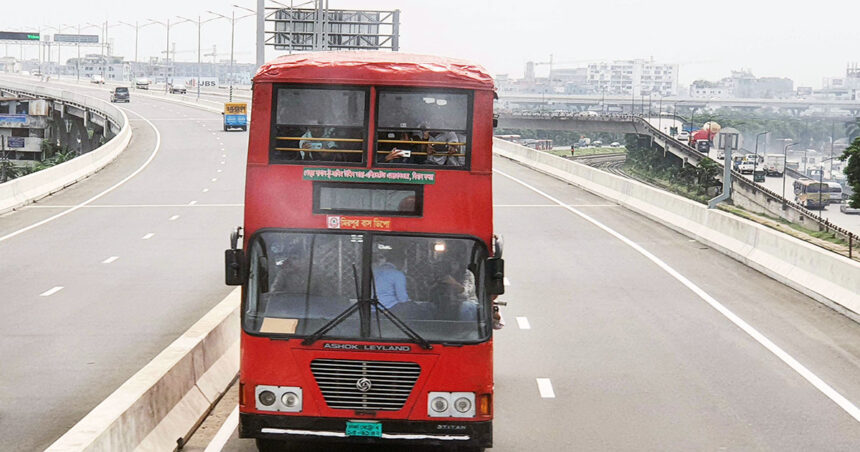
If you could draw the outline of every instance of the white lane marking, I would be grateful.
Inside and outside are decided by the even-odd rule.
[[[555,398],[555,394],[550,380],[549,378],[537,378],[536,380],[540,394],[542,398]]]
[[[520,329],[526,330],[530,329],[530,325],[528,319],[525,317],[516,317],[517,324]]]
[[[100,198],[122,185],[145,169],[159,152],[161,141],[161,136],[158,130],[152,122],[135,112],[122,108],[123,109],[138,116],[148,123],[151,128],[155,131],[156,137],[156,143],[153,151],[147,160],[136,170],[131,174],[117,183],[98,194],[67,210],[28,226],[8,234],[4,236],[0,236],[0,242],[8,239],[57,219],[75,211]]]
[[[45,297],[50,296],[58,292],[64,288],[63,286],[56,286],[40,294],[40,296]]]
[[[503,277],[503,285],[506,286],[510,286],[510,281],[507,277]]]
[[[220,173],[224,170],[221,169],[218,169],[217,172]]]
[[[181,216],[179,215],[174,215],[169,218],[169,221],[173,221],[179,218]]]
[[[717,311],[780,359],[811,384],[845,411],[857,421],[860,422],[860,409],[777,345],[700,288],[667,264],[631,240],[587,215],[573,208],[565,206],[568,210],[618,239],[632,248],[651,261],[689,289]],[[531,190],[557,203],[562,204],[559,200],[544,192],[516,178],[501,171],[492,170]]]
[[[142,237],[142,240],[147,240],[151,238],[156,234],[153,233],[148,233]]]
[[[228,416],[218,431],[207,446],[204,452],[213,452],[222,450],[236,429],[238,425],[239,414],[238,404]]]
[[[211,182],[215,182],[219,179],[216,178],[213,178],[212,177]]]
[[[188,205],[191,206],[196,205],[197,203],[197,201],[195,200],[191,201],[190,201]]]
[[[205,188],[201,190],[203,191],[201,192],[205,193],[209,191],[209,189],[207,188]]]
[[[104,264],[109,264],[115,261],[120,257],[117,256],[112,256],[101,262]]]
[[[222,158],[226,158],[226,154],[222,154]]]

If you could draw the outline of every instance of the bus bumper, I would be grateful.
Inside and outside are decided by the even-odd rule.
[[[367,437],[347,436],[345,432],[348,419],[338,418],[320,418],[274,415],[248,414],[240,413],[239,438],[256,438],[314,442],[319,441],[362,444],[421,444],[447,446],[492,447],[492,421],[455,422],[437,421],[415,421],[386,419],[377,421],[382,424],[382,437]],[[370,421],[365,418],[359,421]]]

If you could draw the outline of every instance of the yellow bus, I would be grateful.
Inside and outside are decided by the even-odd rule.
[[[811,179],[802,179],[794,182],[795,202],[808,209],[823,209],[830,203],[830,195],[827,183],[820,183]]]

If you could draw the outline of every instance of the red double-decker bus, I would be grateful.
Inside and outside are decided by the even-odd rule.
[[[243,247],[238,248],[239,230],[232,237],[233,247],[226,252],[227,284],[243,285],[240,379],[240,437],[256,438],[260,449],[277,447],[281,441],[333,441],[363,443],[432,444],[475,451],[492,446],[493,392],[493,298],[503,292],[501,249],[493,234],[491,151],[494,85],[484,68],[463,61],[399,53],[327,52],[282,57],[260,68],[254,79],[247,171]]]

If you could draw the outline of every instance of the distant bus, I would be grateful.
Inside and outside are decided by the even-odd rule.
[[[802,179],[795,182],[794,186],[796,195],[795,202],[808,209],[824,209],[830,202],[830,189],[827,183],[823,183],[809,179]]]

